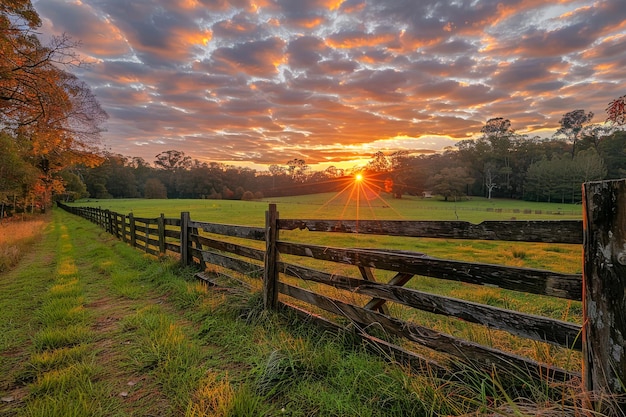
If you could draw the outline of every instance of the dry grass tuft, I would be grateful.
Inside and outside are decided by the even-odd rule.
[[[0,273],[5,271],[15,266],[27,250],[30,245],[40,237],[47,220],[41,218],[31,220],[6,222],[0,223]]]

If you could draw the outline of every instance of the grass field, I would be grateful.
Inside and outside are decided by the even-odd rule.
[[[401,199],[383,198],[364,198],[354,199],[348,194],[321,194],[250,201],[230,200],[146,200],[140,199],[98,200],[92,199],[82,200],[73,204],[109,209],[125,215],[132,211],[135,216],[157,216],[162,212],[168,217],[179,217],[181,211],[189,211],[194,220],[258,226],[264,224],[264,215],[269,203],[275,203],[282,218],[397,220],[458,220],[476,223],[486,220],[509,220],[513,218],[520,220],[563,219],[580,219],[582,211],[581,205],[527,202],[516,200],[491,200],[476,197],[456,202],[405,196]]]

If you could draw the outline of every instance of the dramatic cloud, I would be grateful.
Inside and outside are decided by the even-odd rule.
[[[183,151],[195,159],[261,167],[299,158],[314,166],[347,166],[378,151],[412,150],[422,152],[439,150],[478,133],[488,118],[507,117],[516,130],[529,134],[557,129],[561,115],[577,108],[595,112],[597,122],[601,122],[607,102],[626,93],[626,13],[621,0],[510,0],[455,1],[369,0],[37,0],[33,3],[43,19],[42,35],[49,36],[64,33],[81,42],[80,53],[93,64],[76,72],[90,86],[110,116],[104,138],[108,150],[130,156],[140,156],[152,163],[155,155],[170,148]]]

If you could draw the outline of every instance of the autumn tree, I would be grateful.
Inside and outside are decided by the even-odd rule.
[[[610,102],[606,109],[607,115],[607,122],[610,122],[616,125],[622,126],[626,124],[626,95],[622,95],[622,96]]]
[[[39,177],[35,187],[41,191],[44,207],[53,190],[63,185],[58,173],[64,168],[74,163],[95,164],[100,160],[95,155],[102,123],[106,120],[107,116],[85,83],[65,70],[81,63],[74,51],[76,44],[66,37],[53,38],[48,45],[42,45],[35,32],[42,22],[29,0],[13,0],[1,3],[0,12],[0,49],[2,56],[0,63],[0,126],[25,152],[20,156],[39,171]]]

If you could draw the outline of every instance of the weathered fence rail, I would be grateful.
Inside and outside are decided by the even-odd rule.
[[[287,307],[330,328],[344,329],[346,319],[363,339],[399,359],[432,369],[445,369],[446,365],[370,334],[365,330],[372,327],[383,328],[385,333],[411,341],[434,351],[489,368],[495,366],[503,370],[515,369],[531,375],[560,381],[582,377],[588,390],[623,393],[626,379],[626,360],[624,354],[626,298],[626,182],[585,183],[584,220],[482,222],[477,225],[465,222],[415,221],[367,221],[280,219],[275,205],[270,204],[264,228],[237,226],[196,221],[185,212],[178,218],[141,218],[93,208],[59,205],[64,209],[98,224],[122,240],[148,253],[158,256],[170,252],[180,254],[182,263],[217,266],[249,277],[262,279],[263,296],[265,308]],[[566,274],[543,270],[439,259],[417,252],[323,246],[280,240],[280,232],[296,229],[328,233],[351,233],[433,238],[544,242],[582,245],[584,249],[584,275]],[[584,360],[581,374],[439,332],[415,322],[394,317],[387,307],[389,303],[463,320],[532,340],[582,352]],[[583,325],[438,295],[404,287],[414,276],[425,276],[573,300],[583,301]],[[367,301],[359,305],[299,286],[293,282],[310,282],[365,297]],[[357,267],[359,277],[343,276],[332,272],[335,268],[320,270],[302,265],[301,259],[315,259],[331,265],[338,264]],[[344,322],[308,312],[303,303],[339,316]],[[390,271],[393,276],[388,282],[377,282],[377,270]],[[243,240],[257,243],[252,246],[239,243]]]

